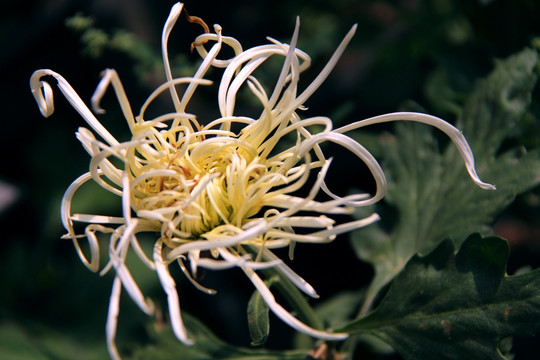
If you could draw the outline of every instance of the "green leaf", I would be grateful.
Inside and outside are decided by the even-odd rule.
[[[334,329],[347,325],[354,316],[358,306],[359,300],[363,298],[365,292],[364,289],[359,291],[343,291],[323,301],[315,307],[316,314],[322,319],[326,327]],[[339,349],[344,353],[352,353],[359,342],[363,348],[368,349],[370,353],[381,354],[389,354],[395,351],[386,343],[375,337],[368,334],[364,334],[348,339]],[[301,333],[297,333],[295,340],[295,344],[304,348],[313,348],[316,344],[316,340]]]
[[[332,329],[345,326],[356,313],[359,301],[364,295],[364,290],[358,291],[342,291],[318,303],[314,308],[315,313],[322,322],[323,328]],[[298,332],[295,335],[294,344],[296,348],[312,348],[317,346],[317,341],[319,340],[302,333]]]
[[[17,358],[22,360],[27,359],[46,359],[45,354],[41,353],[39,349],[33,344],[32,337],[27,334],[22,328],[15,324],[11,323],[4,323],[0,325],[0,358],[9,359]]]
[[[162,324],[158,327],[155,323],[148,327],[148,332],[152,342],[144,346],[139,344],[135,345],[131,356],[123,358],[134,360],[175,360],[179,359],[186,360],[206,360],[210,359],[229,360],[299,360],[305,358],[309,350],[273,351],[240,347],[229,344],[218,337],[202,323],[194,317],[184,312],[183,319],[190,337],[194,340],[194,344],[190,346],[183,345],[174,335],[170,327]]]
[[[0,323],[0,359],[36,360],[43,359],[50,359],[67,360],[71,359],[94,360],[103,359],[108,357],[108,355],[105,344],[102,338],[92,340],[88,339],[82,340],[70,333],[62,332],[44,325],[34,323],[18,324],[11,321],[5,321]]]
[[[269,318],[269,308],[259,292],[256,289],[249,300],[247,312],[249,333],[252,341],[252,345],[259,345],[265,342],[269,334],[270,329]]]
[[[509,251],[507,241],[497,237],[482,237],[477,234],[470,236],[462,245],[457,255],[452,241],[445,241],[426,257],[414,256],[396,278],[380,305],[370,314],[340,330],[355,333],[367,333],[378,337],[391,345],[405,358],[419,360],[426,359],[505,359],[498,349],[499,343],[506,337],[532,335],[540,330],[540,269],[520,275],[506,276],[505,269]]]
[[[517,147],[504,151],[503,145],[518,137],[519,121],[525,117],[536,81],[534,69],[537,59],[536,51],[526,49],[504,61],[499,61],[493,71],[486,79],[479,81],[467,101],[457,122],[457,127],[463,130],[474,152],[477,169],[482,179],[497,186],[497,191],[485,191],[474,186],[466,172],[462,160],[452,143],[440,150],[440,146],[431,128],[421,124],[400,123],[395,126],[395,136],[385,136],[381,138],[383,169],[387,175],[389,188],[385,205],[377,209],[384,218],[380,224],[366,228],[353,234],[352,244],[359,258],[373,265],[375,269],[375,276],[367,292],[363,312],[367,311],[373,303],[378,292],[396,276],[410,257],[417,252],[429,252],[444,239],[451,237],[457,246],[472,232],[490,233],[489,227],[495,216],[511,202],[515,195],[534,187],[540,178],[540,151],[536,150],[528,152]],[[394,219],[397,212],[396,224],[385,222],[385,218]],[[391,212],[386,218],[385,212]]]
[[[353,313],[355,307],[358,303],[358,299],[363,297],[363,291],[342,291],[318,305],[315,309],[318,316],[323,320],[326,327],[333,328],[344,326],[354,314]]]

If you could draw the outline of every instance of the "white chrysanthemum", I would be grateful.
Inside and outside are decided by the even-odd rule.
[[[80,128],[77,137],[91,156],[89,171],[73,182],[66,192],[61,205],[62,222],[68,232],[64,237],[73,241],[81,259],[91,271],[99,271],[99,242],[96,233],[109,234],[109,261],[101,273],[114,269],[116,274],[111,295],[107,327],[107,339],[111,357],[119,358],[114,342],[120,294],[122,286],[145,313],[153,314],[153,303],[144,297],[125,263],[127,251],[131,248],[147,266],[156,271],[167,296],[172,327],[177,337],[186,344],[191,343],[182,321],[177,290],[167,267],[177,261],[186,275],[201,290],[212,293],[195,281],[197,268],[221,269],[240,267],[259,291],[271,310],[291,327],[314,337],[332,340],[344,339],[348,335],[314,329],[299,321],[279,304],[255,270],[276,267],[301,290],[310,296],[317,297],[315,290],[272,253],[271,249],[292,246],[297,242],[322,243],[331,241],[339,234],[360,228],[378,220],[376,213],[364,219],[337,225],[327,215],[352,213],[355,208],[373,204],[382,198],[386,191],[385,177],[378,163],[364,147],[345,134],[350,131],[370,124],[400,120],[421,122],[437,127],[448,135],[456,145],[474,182],[482,188],[493,189],[492,185],[481,182],[475,172],[473,156],[465,139],[459,131],[441,119],[419,113],[392,113],[360,121],[338,129],[332,129],[332,121],[325,117],[301,118],[297,112],[329,74],[354,34],[356,26],[348,33],[326,66],[310,85],[301,92],[298,86],[300,73],[310,65],[310,58],[296,47],[299,26],[298,21],[290,45],[271,39],[269,44],[258,46],[244,51],[237,40],[223,36],[220,26],[214,26],[215,33],[202,34],[194,44],[204,60],[192,78],[172,78],[167,53],[167,41],[171,30],[182,10],[182,4],[178,3],[172,9],[164,29],[162,43],[167,82],[154,91],[141,108],[139,115],[134,116],[119,78],[114,70],[106,70],[92,100],[95,112],[100,113],[99,102],[108,86],[112,84],[132,134],[130,141],[120,142],[105,129],[64,78],[50,70],[37,70],[31,78],[31,88],[43,115],[48,117],[54,111],[52,89],[41,77],[54,76],[62,92],[92,129]],[[324,180],[330,163],[318,145],[329,141],[340,145],[362,160],[371,171],[377,185],[375,195],[357,194],[341,197],[334,194],[325,186]],[[92,180],[122,199],[123,217],[71,213],[72,197],[82,185]],[[218,92],[218,104],[221,118],[201,125],[195,116],[185,110],[197,86],[212,84],[203,77],[212,66],[224,69]],[[252,73],[272,56],[281,56],[284,60],[281,72],[271,93],[267,92]],[[264,108],[258,119],[235,115],[236,96],[240,88],[246,85]],[[159,94],[169,91],[175,111],[146,120],[146,109]],[[147,257],[139,245],[138,234],[145,232],[159,233],[152,258]],[[223,46],[231,47],[236,55],[227,61],[216,58]],[[90,258],[85,256],[78,243],[83,238],[90,243]],[[87,223],[85,234],[76,234],[73,222]],[[307,197],[294,196],[298,189],[310,186]],[[315,198],[321,190],[331,198],[327,201],[319,201]],[[182,83],[187,88],[180,98],[175,88]],[[317,171],[316,181],[307,186],[309,174]],[[296,232],[295,228],[313,228],[314,233]],[[284,138],[293,139],[294,146],[286,148]],[[211,257],[200,257],[202,251],[210,251]],[[208,53],[202,44],[213,43]],[[190,270],[183,264],[187,259]],[[309,129],[322,129],[316,133]]]

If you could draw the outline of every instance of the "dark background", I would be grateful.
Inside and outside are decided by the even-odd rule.
[[[60,240],[63,231],[59,216],[60,199],[69,184],[88,168],[88,156],[73,135],[76,129],[84,124],[54,86],[56,111],[52,118],[42,119],[29,89],[29,78],[36,69],[49,68],[63,75],[86,102],[98,84],[100,71],[108,67],[117,69],[134,109],[139,107],[153,88],[162,81],[163,75],[150,65],[154,53],[159,55],[161,31],[173,2],[162,0],[77,1],[73,0],[27,1],[3,0],[0,5],[0,106],[1,112],[0,223],[0,346],[18,346],[1,340],[6,334],[21,339],[21,359],[52,358],[50,346],[66,347],[66,354],[91,347],[96,353],[86,353],[79,358],[99,358],[105,354],[104,327],[112,277],[109,273],[103,280],[83,267],[69,241]],[[384,1],[366,0],[304,1],[298,0],[266,1],[185,2],[189,13],[203,18],[208,24],[219,23],[226,34],[237,38],[245,48],[265,43],[267,35],[286,42],[292,34],[296,15],[302,19],[299,47],[312,56],[313,66],[303,78],[312,80],[353,24],[358,23],[357,34],[327,82],[308,102],[309,114],[330,116],[337,125],[398,109],[409,100],[428,112],[444,116],[426,93],[425,84],[437,69],[443,68],[451,74],[451,86],[464,93],[470,90],[475,80],[490,72],[495,58],[503,58],[529,45],[540,32],[540,2],[532,0],[418,0]],[[200,317],[220,336],[235,344],[249,345],[244,309],[252,288],[237,270],[226,274],[203,273],[205,284],[221,292],[215,298],[201,294],[177,274],[183,309]],[[322,298],[344,289],[355,290],[366,284],[372,273],[370,268],[356,260],[344,238],[330,246],[298,247],[293,268],[316,287]],[[526,201],[518,199],[505,218],[512,220],[498,227],[513,245],[512,268],[528,263],[538,266],[537,226],[538,208],[525,207]],[[90,52],[82,33],[66,27],[65,20],[79,13],[92,17],[96,28],[112,35],[120,28],[133,34],[149,48],[137,45],[127,49],[105,44],[99,54]],[[200,28],[180,20],[171,37],[170,50],[181,73],[200,60],[189,52],[189,45]],[[122,301],[118,341],[144,336],[145,317],[125,295]],[[103,104],[110,110],[103,124],[121,138],[127,130],[110,94]],[[290,344],[286,327],[275,321],[268,346],[287,348]],[[211,119],[215,111],[215,97],[195,101],[191,111]],[[371,186],[360,176],[349,176],[338,171],[334,187]],[[117,204],[99,197],[86,198],[87,206],[111,212],[118,211]],[[143,285],[152,297],[161,297],[157,277],[150,274]],[[534,359],[535,339],[526,339],[519,359]],[[538,145],[537,135],[528,137],[529,145]],[[359,277],[346,276],[354,268]]]

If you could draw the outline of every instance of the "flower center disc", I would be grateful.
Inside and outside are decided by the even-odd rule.
[[[246,223],[250,217],[256,215],[262,208],[263,195],[272,187],[265,179],[264,175],[268,173],[267,165],[262,163],[254,148],[246,143],[230,137],[216,137],[192,143],[185,150],[177,149],[173,152],[169,149],[156,152],[157,148],[137,147],[139,161],[130,169],[135,178],[132,194],[131,205],[139,216],[152,220],[157,220],[163,224],[162,234],[169,238],[177,237],[184,241],[198,239],[221,225],[231,225],[240,227]]]

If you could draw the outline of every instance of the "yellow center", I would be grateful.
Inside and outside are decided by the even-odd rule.
[[[189,144],[183,143],[173,148],[169,138],[166,146],[145,144],[137,146],[133,153],[133,160],[129,162],[130,171],[134,178],[131,203],[133,209],[141,216],[148,218],[149,213],[162,215],[161,222],[168,228],[162,232],[164,237],[182,242],[200,238],[220,225],[231,225],[240,227],[261,210],[263,197],[272,186],[265,175],[270,171],[249,143],[227,136],[206,138],[202,135],[195,135]]]

